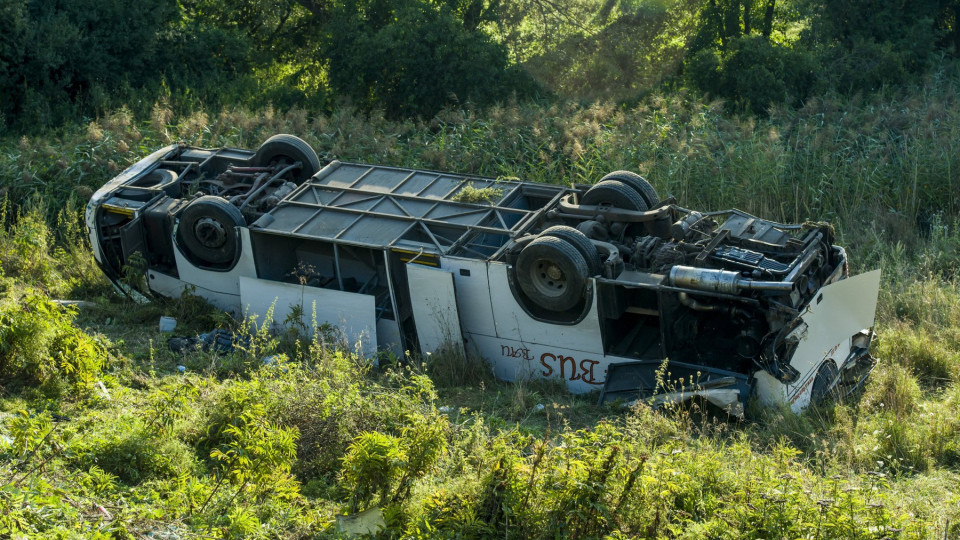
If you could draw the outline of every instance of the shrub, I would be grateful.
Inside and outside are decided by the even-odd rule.
[[[859,39],[846,50],[835,50],[825,63],[834,85],[839,91],[851,93],[876,91],[886,85],[898,85],[907,81],[908,71],[904,63],[906,55],[893,44],[889,42],[877,42]]]
[[[290,501],[299,497],[299,485],[290,472],[296,457],[296,429],[287,428],[266,420],[264,408],[257,404],[249,407],[240,414],[237,421],[223,428],[221,444],[209,454],[219,467],[219,480],[201,508],[202,513],[227,479],[235,488],[228,505],[243,494],[257,501],[270,497],[276,500]]]
[[[366,508],[376,495],[379,502],[385,502],[395,481],[400,476],[402,456],[399,438],[390,435],[374,432],[360,434],[349,447],[343,459],[343,478],[346,488],[352,492],[351,501],[351,511]]]
[[[123,87],[139,86],[143,80],[156,77],[154,73],[159,31],[176,13],[171,3],[160,0],[151,0],[130,4],[117,0],[83,0],[65,3],[55,3],[32,0],[15,0],[5,3],[0,21],[0,33],[6,38],[0,41],[0,67],[0,91],[4,96],[0,112],[20,127],[30,129],[58,122],[71,113],[74,102],[89,100],[103,106],[107,93],[118,93]]]
[[[886,85],[899,84],[906,81],[909,74],[917,73],[927,66],[928,59],[937,48],[949,43],[939,43],[938,24],[944,31],[953,26],[949,22],[952,10],[946,7],[948,3],[932,0],[923,0],[906,3],[889,2],[882,0],[810,0],[807,5],[813,15],[804,41],[820,49],[824,58],[825,75],[839,90],[848,92],[871,91]],[[957,29],[948,30],[956,39]]]
[[[385,3],[362,0],[352,0],[344,3],[335,13],[325,53],[329,56],[329,74],[331,86],[366,107],[384,108],[390,116],[422,115],[431,117],[445,105],[472,102],[484,104],[503,99],[516,91],[523,91],[529,84],[519,70],[509,66],[506,49],[478,30],[467,28],[448,6],[413,0]]]
[[[710,48],[700,50],[688,62],[686,68],[687,80],[696,88],[712,96],[727,99],[729,109],[746,111],[759,115],[766,115],[769,106],[787,103],[800,104],[813,93],[817,80],[817,65],[812,55],[807,51],[776,44],[761,36],[746,36],[731,41],[725,52]]]
[[[136,485],[148,480],[175,478],[179,475],[196,473],[200,466],[191,448],[176,438],[160,436],[163,432],[158,432],[135,417],[120,417],[120,421],[96,423],[70,443],[70,449],[75,463],[85,469],[96,467],[116,477],[127,485]]]
[[[71,307],[58,305],[37,291],[28,291],[24,297],[0,304],[0,379],[13,379],[23,385],[38,387],[41,392],[52,397],[59,396],[66,385],[78,392],[86,391],[99,376],[108,363],[108,354],[104,343],[99,339],[91,337],[74,326],[72,321],[77,312]]]
[[[65,207],[54,214],[48,212],[45,204],[35,202],[37,198],[33,198],[24,205],[15,209],[16,215],[11,219],[7,211],[9,200],[0,201],[0,276],[5,275],[13,283],[41,288],[50,294],[69,298],[76,294],[87,294],[104,291],[107,282],[92,256],[88,242],[82,229],[82,217],[75,209],[75,199],[71,198],[64,202]]]
[[[32,284],[51,283],[56,280],[53,275],[56,271],[55,261],[49,256],[54,239],[43,215],[37,210],[18,217],[10,228],[0,231],[0,268],[23,281]]]

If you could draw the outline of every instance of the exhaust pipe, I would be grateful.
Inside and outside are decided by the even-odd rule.
[[[735,272],[715,269],[705,269],[683,266],[674,266],[669,272],[669,279],[672,286],[704,291],[736,294],[744,290],[754,290],[771,291],[783,293],[793,292],[794,284],[787,281],[755,281],[741,277],[739,273]]]

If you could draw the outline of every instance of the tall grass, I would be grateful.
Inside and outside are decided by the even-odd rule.
[[[111,350],[132,360],[99,366],[89,375],[104,383],[63,402],[42,401],[8,386],[0,392],[0,525],[16,533],[55,534],[77,525],[83,533],[334,536],[334,514],[369,504],[381,505],[390,533],[405,537],[744,537],[933,538],[960,534],[956,467],[960,464],[960,424],[955,413],[960,397],[960,311],[957,153],[960,107],[953,94],[958,75],[942,71],[914,90],[866,98],[817,98],[798,110],[774,110],[767,120],[726,116],[719,105],[675,96],[652,96],[631,109],[605,104],[505,104],[487,111],[449,110],[427,121],[393,121],[344,109],[318,116],[301,109],[202,111],[179,117],[161,101],[142,119],[124,109],[58,133],[0,141],[0,187],[5,197],[0,236],[0,292],[12,303],[30,286],[53,296],[103,297],[107,290],[86,249],[79,211],[93,190],[140,157],[176,139],[199,145],[255,147],[275,132],[296,133],[327,157],[548,182],[592,182],[613,169],[636,169],[686,207],[705,209],[736,207],[781,221],[831,220],[857,269],[884,268],[874,354],[882,360],[860,399],[816,408],[798,416],[783,410],[758,411],[754,422],[732,426],[694,411],[608,410],[542,385],[509,386],[458,371],[450,358],[431,359],[424,371],[377,372],[359,360],[305,342],[252,335],[260,343],[230,358],[195,351],[181,357],[161,350],[153,325],[160,311],[176,314],[191,331],[220,321],[189,299],[142,313],[120,300],[103,299],[79,321],[121,336]],[[280,359],[264,367],[254,351],[276,353]],[[52,424],[52,410],[67,420]]]
[[[123,167],[161,145],[178,139],[197,145],[255,147],[273,133],[290,132],[305,138],[325,157],[429,168],[553,183],[594,182],[611,170],[632,169],[646,175],[663,195],[674,195],[684,206],[707,209],[735,207],[780,221],[828,220],[838,225],[848,243],[912,247],[938,227],[955,230],[953,218],[960,210],[960,170],[955,156],[960,155],[960,110],[953,95],[960,76],[944,67],[920,86],[891,95],[814,98],[799,110],[775,109],[767,120],[725,116],[719,103],[708,103],[680,95],[649,97],[630,110],[609,104],[505,104],[481,113],[470,109],[448,110],[427,121],[388,121],[378,114],[362,115],[345,108],[328,115],[313,115],[303,109],[246,111],[242,109],[200,112],[177,118],[163,102],[157,102],[149,118],[135,118],[125,109],[56,135],[0,141],[0,188],[19,201],[36,192],[55,205],[70,198],[79,201]]]

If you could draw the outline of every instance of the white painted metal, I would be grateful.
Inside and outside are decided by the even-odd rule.
[[[458,313],[452,272],[431,268],[413,263],[406,266],[408,283],[414,319],[422,355],[432,354],[440,349],[454,348],[454,352],[463,355],[463,340]]]
[[[505,263],[491,262],[487,264],[490,289],[490,295],[493,300],[493,313],[496,324],[496,335],[501,338],[526,343],[548,343],[556,347],[595,354],[601,354],[603,349],[597,307],[597,295],[593,293],[589,312],[582,321],[572,325],[553,324],[532,319],[518,303],[509,285],[508,276],[508,267]],[[595,289],[595,282],[591,277],[590,284]]]
[[[584,393],[601,389],[606,379],[607,368],[611,363],[631,361],[635,359],[604,355],[601,350],[591,353],[552,344],[551,333],[539,334],[523,341],[466,333],[467,340],[479,355],[490,362],[497,377],[507,381],[543,378],[561,378],[572,393]]]
[[[730,415],[742,418],[745,415],[739,389],[731,388],[715,388],[711,389],[698,389],[674,392],[668,392],[657,394],[643,401],[652,407],[658,407],[670,403],[676,404],[690,400],[696,397],[702,397]]]
[[[443,269],[453,273],[456,293],[456,299],[462,328],[466,329],[471,332],[491,336],[496,336],[496,332],[487,271],[487,261],[454,257],[441,257],[440,262]],[[464,276],[462,270],[470,274]]]
[[[283,327],[295,310],[299,312],[300,319],[292,322],[300,323],[309,328],[327,323],[337,328],[340,335],[350,350],[366,357],[374,355],[377,350],[377,326],[375,312],[375,300],[374,296],[245,277],[241,276],[239,280],[240,295],[246,316],[257,315],[263,320],[272,308],[272,324]]]
[[[389,352],[401,359],[404,355],[404,350],[399,326],[396,321],[382,318],[376,322],[377,338],[377,342],[380,350]]]
[[[88,202],[85,214],[85,221],[88,231],[94,256],[96,260],[102,264],[100,244],[98,235],[99,229],[96,222],[100,205],[107,199],[120,187],[159,161],[165,156],[176,149],[178,145],[174,144],[165,147],[155,152],[138,162],[132,165],[98,189]]]
[[[221,293],[188,283],[174,277],[152,270],[148,270],[148,283],[151,290],[166,297],[175,298],[179,297],[186,289],[191,288],[195,294],[203,298],[219,309],[240,315],[240,295]]]
[[[177,269],[181,280],[207,290],[223,294],[240,296],[239,277],[253,277],[257,275],[250,238],[249,231],[246,227],[240,228],[241,252],[237,264],[230,270],[225,272],[200,269],[195,266],[187,259],[174,242],[174,253],[177,265]],[[236,312],[240,307],[239,305],[230,310]]]
[[[809,404],[813,383],[817,370],[824,361],[831,359],[839,366],[850,351],[852,336],[861,330],[873,327],[880,281],[880,269],[845,279],[823,287],[801,316],[806,328],[799,333],[800,341],[790,364],[802,374],[794,384],[783,385],[764,372],[759,372],[756,376],[758,398],[765,403],[788,402],[793,410],[800,411]]]
[[[303,324],[309,324],[309,319],[303,321],[303,285],[263,280],[243,276],[239,280],[239,286],[243,316],[248,319],[255,318],[257,324],[269,324],[274,327],[285,327],[289,316],[295,310],[300,310],[301,316],[296,322]]]

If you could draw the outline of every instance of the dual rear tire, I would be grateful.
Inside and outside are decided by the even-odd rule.
[[[599,254],[595,246],[582,232],[568,226],[555,226],[545,230],[534,240],[525,246],[518,257],[515,265],[517,281],[521,290],[532,303],[550,313],[579,311],[587,297],[588,278],[600,274],[601,264]]]
[[[646,209],[650,209],[654,208],[659,204],[660,200],[659,196],[654,187],[648,181],[638,174],[630,171],[621,170],[612,172],[604,176],[600,182],[614,180],[626,185],[639,195],[646,205]]]
[[[644,211],[654,208],[659,204],[660,198],[653,186],[641,176],[629,171],[615,171],[606,175],[585,193],[581,202],[585,205],[607,205],[625,210]]]
[[[543,231],[538,237],[523,248],[516,261],[515,268],[516,281],[527,300],[541,310],[554,315],[579,312],[588,298],[587,289],[589,277],[599,275],[603,267],[598,250],[591,240],[579,230],[566,226],[554,226]],[[580,202],[584,205],[604,205],[631,211],[645,211],[657,206],[661,200],[653,186],[638,174],[628,171],[615,171],[605,176],[585,193]]]

